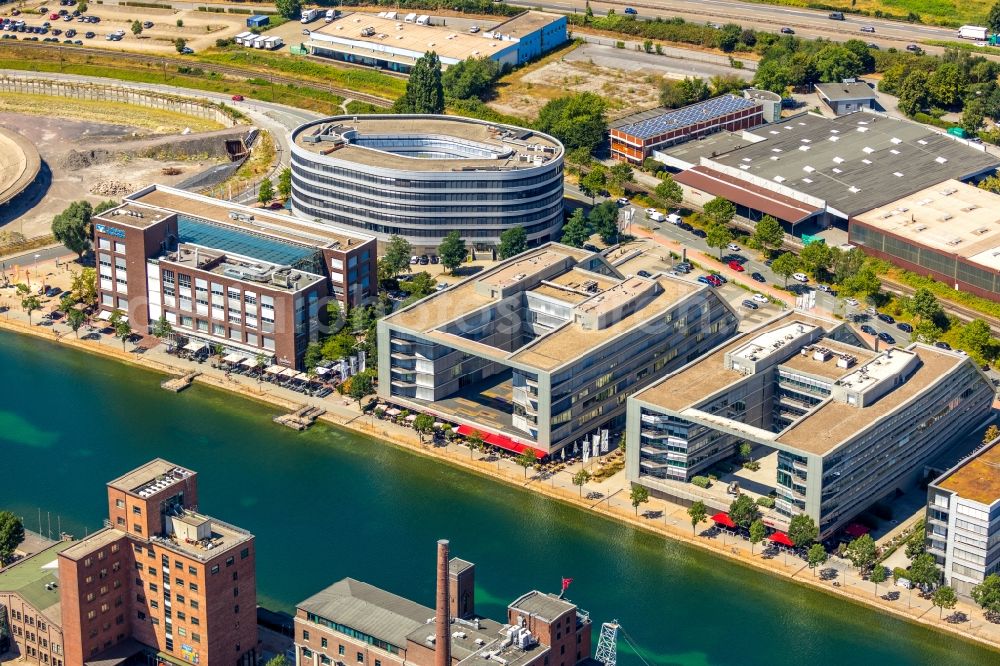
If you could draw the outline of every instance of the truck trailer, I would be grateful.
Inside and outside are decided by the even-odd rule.
[[[959,28],[957,35],[960,39],[961,38],[979,41],[986,41],[988,38],[988,29],[984,27],[969,25],[964,25]]]
[[[301,23],[304,24],[309,23],[316,19],[319,15],[319,10],[315,9],[301,9]]]

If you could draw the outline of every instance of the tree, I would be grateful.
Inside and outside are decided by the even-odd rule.
[[[765,538],[766,533],[766,529],[763,523],[760,519],[757,519],[752,522],[749,528],[749,540],[751,544],[751,553],[753,556],[754,550],[754,546]]]
[[[985,24],[988,28],[990,32],[995,33],[1000,32],[1000,2],[996,2],[991,8],[986,20]]]
[[[0,567],[2,567],[13,555],[17,547],[24,539],[24,528],[21,519],[9,511],[0,511]]]
[[[88,6],[86,2],[79,2],[77,8],[81,14],[86,13],[88,9]]]
[[[936,563],[934,556],[928,553],[924,553],[914,557],[909,568],[910,577],[913,582],[923,585],[930,586],[936,585],[940,580],[941,576],[941,572]]]
[[[745,461],[749,462],[752,457],[752,445],[748,442],[744,441],[739,444],[738,451],[741,458]]]
[[[847,558],[860,570],[865,570],[875,562],[877,555],[877,547],[875,542],[869,534],[865,534],[851,542],[846,549]]]
[[[301,0],[276,0],[275,4],[275,8],[281,16],[287,19],[292,19],[298,17],[301,12]]]
[[[95,269],[91,267],[85,267],[79,272],[73,274],[71,285],[72,290],[82,303],[89,305],[96,304],[97,298],[97,273]]]
[[[817,52],[814,61],[814,65],[819,79],[824,82],[840,82],[846,79],[856,77],[864,72],[864,63],[853,51],[839,44],[828,44]]]
[[[415,297],[420,298],[424,297],[432,293],[435,289],[437,282],[430,274],[425,271],[421,271],[413,276],[410,280],[400,282],[400,289]]]
[[[588,241],[592,232],[588,221],[582,208],[576,208],[563,227],[560,242],[570,246],[580,248]]]
[[[728,93],[739,92],[747,87],[747,82],[739,76],[726,74],[712,76],[709,81],[713,96],[720,96]]]
[[[729,225],[732,221],[736,214],[736,206],[729,201],[721,197],[715,197],[703,206],[703,210],[706,216],[714,223],[723,226]]]
[[[634,181],[634,171],[630,165],[626,163],[620,162],[613,165],[608,171],[608,176],[611,186],[617,191],[624,193],[624,184]]]
[[[183,38],[179,37],[174,40],[174,45],[175,49],[178,53],[182,53],[187,47],[187,41]],[[182,27],[182,23],[178,19],[178,27]]]
[[[875,593],[877,596],[878,586],[879,584],[886,581],[888,576],[888,571],[886,567],[881,565],[876,565],[872,570],[869,576],[869,580],[875,584]]]
[[[985,577],[983,582],[973,587],[971,591],[971,598],[985,611],[992,614],[996,614],[1000,613],[1000,575],[994,573]]]
[[[22,298],[21,303],[22,309],[27,313],[29,320],[29,326],[32,322],[32,317],[31,319],[32,312],[41,308],[41,303],[39,298],[34,295],[29,295]]]
[[[934,294],[930,290],[925,287],[920,287],[915,291],[913,296],[909,299],[909,310],[915,315],[924,320],[936,322],[945,316],[944,310]]]
[[[928,79],[928,91],[933,102],[939,106],[950,108],[956,108],[960,106],[966,82],[964,74],[957,64],[952,62],[944,62],[937,67]]]
[[[799,263],[801,268],[818,279],[826,273],[832,258],[832,253],[829,246],[822,242],[812,242],[805,245],[799,255]]]
[[[67,312],[67,322],[78,339],[79,336],[78,331],[86,320],[86,315],[82,310],[75,308],[70,308]]]
[[[264,666],[292,666],[287,659],[284,654],[278,654],[270,659]]]
[[[878,294],[881,289],[881,281],[874,269],[871,265],[865,264],[860,270],[846,278],[841,284],[843,290],[851,294],[859,296],[865,299],[870,298]]]
[[[395,113],[420,114],[440,114],[444,112],[444,95],[440,59],[434,51],[429,51],[416,61],[411,71],[404,94],[395,102],[394,109]]]
[[[760,517],[760,512],[758,507],[752,498],[747,495],[740,495],[730,503],[729,516],[734,523],[744,528],[748,528],[756,520]]]
[[[683,192],[681,186],[677,184],[669,173],[665,172],[660,183],[654,188],[654,195],[666,209],[678,206],[683,201]]]
[[[619,231],[618,220],[619,210],[617,204],[612,201],[605,201],[593,208],[588,216],[589,227],[601,236],[602,240],[605,244],[610,244],[618,242],[619,238]]]
[[[66,209],[54,217],[51,226],[52,232],[56,239],[81,258],[91,246],[92,233],[91,218],[94,210],[88,201],[74,201]]]
[[[593,93],[585,92],[555,99],[547,103],[540,111],[536,126],[541,131],[552,135],[561,141],[568,152],[582,147],[591,152],[606,139],[607,125],[605,114],[606,106],[604,99]]]
[[[265,178],[260,184],[258,196],[258,202],[265,205],[271,202],[274,197],[274,190],[272,181],[268,178]]]
[[[438,250],[442,265],[446,268],[453,274],[458,267],[465,261],[467,253],[465,243],[458,230],[453,230],[446,236],[440,244]]]
[[[921,320],[914,326],[913,339],[924,343],[931,344],[935,343],[941,336],[943,332],[933,321],[927,320]]]
[[[796,547],[803,548],[815,542],[819,535],[819,530],[811,516],[804,514],[799,514],[791,518],[788,533],[790,539]]]
[[[926,73],[920,70],[916,70],[909,73],[900,85],[898,93],[898,107],[900,111],[909,116],[913,116],[928,106],[929,101],[928,86],[928,78]]]
[[[470,452],[482,449],[484,447],[485,443],[483,436],[478,430],[474,430],[473,432],[466,436],[466,441],[470,449]]]
[[[143,30],[142,24],[138,20],[134,20],[131,26],[131,30],[132,34],[138,38],[141,34]]]
[[[991,338],[991,330],[988,324],[984,321],[979,319],[975,319],[964,326],[959,334],[959,341],[966,351],[979,357],[981,359],[990,344]]]
[[[693,533],[695,533],[699,524],[707,519],[708,513],[707,508],[704,502],[700,500],[696,500],[687,510],[692,525]]]
[[[500,235],[500,246],[498,252],[499,259],[507,259],[523,252],[527,250],[527,239],[525,229],[521,226],[516,226],[503,231]]]
[[[779,59],[772,59],[768,58],[763,60],[759,65],[753,79],[753,85],[757,88],[770,91],[779,94],[784,94],[791,83],[791,76],[785,63],[779,61]]]
[[[964,107],[960,123],[962,128],[969,134],[973,136],[977,135],[983,126],[985,118],[985,103],[977,97],[970,100]]]
[[[915,529],[913,533],[907,538],[904,551],[905,556],[912,561],[917,557],[926,552],[926,542],[924,528],[920,527],[919,529]]]
[[[630,496],[631,503],[635,510],[637,516],[638,514],[638,507],[642,504],[648,502],[649,498],[649,490],[644,486],[636,484],[631,487]]]
[[[382,259],[378,261],[379,279],[392,279],[407,270],[413,249],[410,243],[399,235],[392,235],[387,244]]]
[[[943,586],[936,589],[932,597],[932,605],[939,607],[939,619],[943,617],[943,609],[953,609],[957,602],[957,596],[955,590],[949,586]]]
[[[876,62],[872,50],[865,41],[858,39],[850,39],[843,43],[843,47],[851,52],[858,58],[861,63],[862,69],[861,73],[875,72]]]
[[[434,417],[428,414],[420,414],[414,419],[413,424],[414,429],[418,432],[422,441],[424,436],[432,432],[434,423]]]
[[[1000,428],[996,424],[992,424],[985,430],[983,440],[983,444],[987,444],[1000,437]]]
[[[819,543],[814,543],[807,552],[807,561],[809,568],[814,570],[814,577],[815,575],[815,569],[825,563],[828,559],[828,555],[826,550],[823,545]]]
[[[730,23],[722,26],[717,33],[718,47],[724,52],[729,53],[735,50],[739,43],[743,30],[741,26]]]
[[[732,242],[734,237],[729,228],[720,224],[712,224],[707,231],[705,240],[708,246],[719,249],[719,256],[721,260],[723,250]]]
[[[787,287],[787,279],[799,269],[798,259],[792,252],[786,252],[781,254],[773,260],[771,267],[772,271],[784,278],[784,282]]]
[[[784,241],[784,231],[777,219],[769,215],[764,215],[756,224],[752,236],[763,250],[768,254],[773,250],[780,248]]]
[[[453,99],[462,100],[475,98],[483,100],[489,92],[491,86],[500,75],[502,69],[500,64],[496,61],[486,57],[480,58],[470,58],[452,65],[442,73],[441,79],[445,96]]]
[[[607,170],[601,165],[596,165],[587,173],[581,177],[579,184],[581,189],[586,195],[591,197],[593,203],[597,196],[606,191],[607,185]]]
[[[350,377],[349,396],[357,401],[360,408],[362,399],[374,391],[374,383],[372,375],[369,370]]]
[[[578,487],[580,496],[582,497],[582,487],[590,480],[591,476],[589,472],[584,469],[580,469],[572,476],[572,483]]]
[[[167,319],[165,314],[161,314],[158,320],[154,323],[152,330],[152,334],[159,339],[163,339],[169,337],[173,332],[173,328],[171,324]]]
[[[115,310],[109,319],[109,323],[114,331],[115,336],[121,339],[123,351],[125,350],[125,343],[132,333],[132,329],[127,317],[121,310]]]
[[[290,199],[292,188],[292,173],[290,168],[286,166],[279,175],[277,190],[279,197],[285,200]]]
[[[537,459],[534,453],[530,448],[526,448],[522,453],[518,455],[515,459],[516,464],[520,466],[524,469],[524,475],[526,479],[527,469],[537,463]]]

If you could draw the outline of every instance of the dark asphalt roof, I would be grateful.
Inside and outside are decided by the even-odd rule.
[[[875,92],[870,85],[864,82],[854,82],[850,83],[822,83],[815,86],[817,91],[821,96],[830,101],[843,101],[866,100],[875,98]]]

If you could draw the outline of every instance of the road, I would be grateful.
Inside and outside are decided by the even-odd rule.
[[[742,26],[776,32],[782,27],[792,27],[798,36],[809,38],[821,37],[841,41],[853,38],[859,38],[883,47],[903,47],[907,44],[927,40],[958,40],[955,29],[847,14],[844,21],[835,21],[828,18],[829,12],[802,8],[740,2],[735,0],[641,0],[637,2],[591,2],[590,6],[596,15],[604,15],[610,8],[621,14],[626,6],[634,8],[639,12],[638,18],[667,17],[680,17],[695,23],[736,23]],[[541,2],[513,2],[509,4],[567,13],[584,13],[586,4],[585,0],[545,0]],[[877,31],[873,34],[860,32],[861,26],[873,26]],[[941,47],[925,47],[928,52],[942,52]],[[995,58],[1000,59],[1000,52]]]

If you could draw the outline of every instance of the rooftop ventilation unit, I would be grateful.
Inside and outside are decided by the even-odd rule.
[[[971,204],[971,205],[961,208],[961,212],[963,212],[967,213],[978,209],[980,207],[976,204]]]
[[[942,196],[949,196],[958,192],[957,188],[948,188],[939,192]]]
[[[920,224],[922,225],[919,225],[912,230],[915,232],[919,232],[923,231],[927,229],[927,227],[928,226]]]
[[[943,222],[947,221],[952,219],[952,215],[948,213],[945,213],[938,217],[938,221]]]

